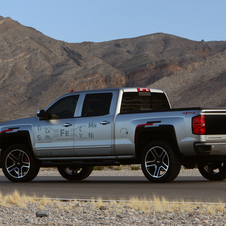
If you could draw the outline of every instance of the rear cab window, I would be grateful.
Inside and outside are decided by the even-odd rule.
[[[163,109],[170,109],[170,107],[166,96],[164,93],[144,92],[124,92],[123,94],[120,113],[135,113],[144,112],[152,110]]]

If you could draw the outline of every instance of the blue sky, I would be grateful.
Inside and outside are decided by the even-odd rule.
[[[58,40],[75,43],[87,41],[98,42],[106,41],[125,38],[130,38],[160,32],[171,34],[197,41],[206,40],[204,41],[226,40],[226,31],[225,27],[226,21],[226,0],[0,0],[0,15],[4,17],[10,17],[23,25],[32,27],[38,30],[44,34]]]

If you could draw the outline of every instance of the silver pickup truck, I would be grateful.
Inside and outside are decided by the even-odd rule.
[[[222,180],[226,178],[226,109],[205,109],[197,108],[171,109],[167,96],[162,90],[143,88],[117,88],[109,89],[72,92],[66,94],[57,99],[44,110],[38,111],[37,117],[33,117],[9,121],[0,124],[0,135],[1,167],[6,177],[13,182],[22,182],[34,180],[39,171],[40,167],[57,167],[61,175],[68,180],[81,180],[87,178],[91,173],[94,166],[102,166],[126,164],[141,164],[142,170],[147,179],[153,182],[168,182],[174,180],[179,173],[182,165],[188,168],[198,168],[203,177],[210,180]]]

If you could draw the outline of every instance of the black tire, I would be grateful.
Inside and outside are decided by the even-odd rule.
[[[87,167],[58,167],[58,170],[62,177],[63,177],[68,180],[72,180],[76,181],[85,179],[86,178],[92,173],[93,169],[93,167],[89,167],[91,166]]]
[[[173,151],[170,145],[164,141],[154,141],[147,145],[142,154],[141,161],[142,170],[145,176],[149,181],[154,182],[161,183],[173,181],[178,175],[180,171],[181,166],[181,162],[174,152]]]
[[[2,157],[2,169],[5,175],[10,181],[15,182],[28,182],[34,179],[37,175],[39,171],[40,167],[36,160],[35,159],[32,152],[25,146],[21,144],[16,144],[9,147],[3,152]]]
[[[214,162],[207,162],[199,163],[198,166],[199,171],[203,177],[209,180],[213,181],[217,181],[226,179],[226,162],[216,161],[212,161]]]

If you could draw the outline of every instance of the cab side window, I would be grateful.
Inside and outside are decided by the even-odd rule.
[[[65,97],[61,99],[54,104],[48,109],[47,114],[47,119],[58,119],[73,118],[74,116],[75,109],[78,101],[79,95],[75,95],[71,96]]]
[[[111,103],[112,97],[112,93],[96,93],[94,94],[87,94],[85,98],[82,113],[82,117],[101,116],[109,114],[110,110]]]

